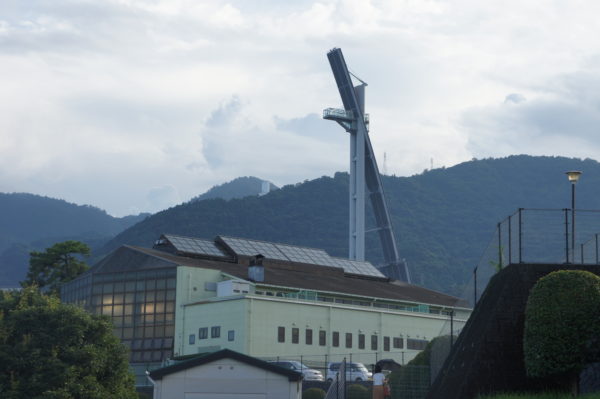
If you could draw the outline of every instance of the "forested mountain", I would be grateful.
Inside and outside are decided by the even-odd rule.
[[[30,251],[43,249],[57,242],[72,239],[85,242],[93,248],[97,248],[103,245],[111,238],[121,231],[145,218],[148,214],[118,218],[112,217],[102,210],[93,206],[72,204],[65,201],[26,193],[0,193],[0,286],[15,286],[25,275]]]
[[[249,196],[255,196],[262,193],[262,187],[264,180],[250,176],[236,178],[229,182],[214,186],[206,192],[192,199],[191,201],[220,198],[226,200],[237,198],[243,198]],[[270,192],[279,188],[271,183],[269,182]]]
[[[600,209],[596,199],[600,197],[600,165],[597,161],[550,157],[513,156],[500,159],[473,160],[452,167],[425,171],[421,174],[409,177],[382,176],[401,256],[407,259],[414,282],[431,288],[456,294],[470,276],[472,270],[492,236],[498,222],[519,207],[565,208],[570,206],[570,186],[564,173],[568,170],[582,170],[584,174],[578,188],[578,204],[583,208]],[[286,186],[265,196],[230,200],[212,199],[187,203],[158,213],[119,234],[102,249],[101,253],[107,253],[122,244],[149,246],[164,232],[211,239],[217,235],[227,235],[323,248],[333,256],[346,256],[348,245],[348,174],[338,173],[333,177],[324,177],[299,184]],[[367,242],[367,258],[377,265],[381,260],[381,250],[375,234],[369,234]]]

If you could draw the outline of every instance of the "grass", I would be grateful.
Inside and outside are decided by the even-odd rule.
[[[540,394],[504,394],[488,395],[479,397],[479,399],[570,399],[573,397],[567,393],[542,393]],[[600,399],[600,393],[596,393],[592,394],[583,395],[576,397],[579,399]]]

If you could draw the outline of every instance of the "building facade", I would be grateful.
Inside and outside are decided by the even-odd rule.
[[[331,257],[322,250],[220,236],[211,241],[163,234],[152,249],[124,245],[106,257],[86,273],[62,288],[62,301],[79,304],[91,312],[111,317],[115,326],[115,333],[130,350],[130,361],[139,377],[137,384],[144,385],[143,371],[157,367],[173,357],[230,349],[248,355],[266,359],[291,358],[314,364],[346,359],[371,364],[382,358],[393,359],[402,364],[413,358],[430,340],[438,335],[453,311],[455,330],[459,330],[470,314],[470,309],[461,306],[457,298],[387,278],[369,263]]]

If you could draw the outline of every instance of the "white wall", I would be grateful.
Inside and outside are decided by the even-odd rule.
[[[290,382],[286,376],[281,375],[231,359],[223,359],[168,375],[155,382],[154,399],[264,399],[301,399],[301,382]]]

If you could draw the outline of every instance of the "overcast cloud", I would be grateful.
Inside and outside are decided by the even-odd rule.
[[[596,22],[600,4],[592,0],[561,2],[535,1],[419,0],[391,1],[163,0],[2,0],[0,9],[0,192],[30,192],[98,206],[115,215],[160,210],[197,196],[211,187],[239,176],[256,175],[280,186],[348,169],[348,135],[335,123],[319,119],[323,108],[342,105],[325,54],[330,48],[341,47],[351,70],[369,83],[366,105],[371,116],[371,138],[381,167],[385,150],[388,174],[411,175],[431,166],[450,166],[469,159],[522,153],[600,158],[600,25]]]

